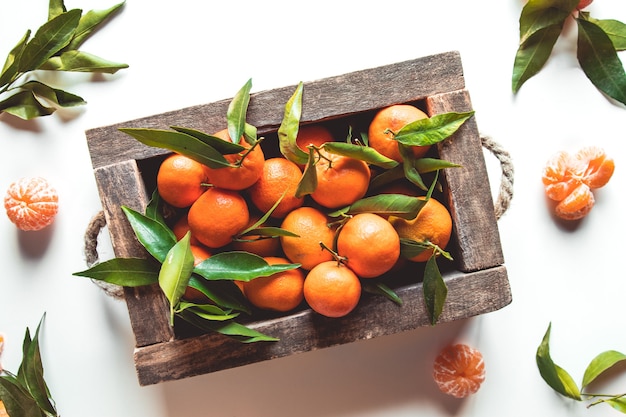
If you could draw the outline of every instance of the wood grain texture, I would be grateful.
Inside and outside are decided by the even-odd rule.
[[[209,334],[136,349],[135,355],[138,377],[141,385],[149,385],[203,374],[352,342],[398,333],[429,325],[422,294],[422,283],[402,287],[396,291],[404,302],[401,307],[381,297],[365,297],[354,312],[345,317],[337,319],[326,318],[307,309],[298,313],[276,319],[259,322],[250,326],[264,333],[277,337],[281,341],[244,344],[217,334]],[[467,274],[455,272],[444,277],[449,289],[447,304],[441,316],[440,322],[446,322],[488,313],[508,305],[512,300],[505,267],[501,266]]]
[[[453,136],[438,144],[439,158],[459,164],[461,168],[447,169],[442,171],[446,186],[447,204],[452,215],[454,230],[455,261],[459,269],[466,272],[480,270],[503,264],[504,260],[489,182],[479,132],[474,115],[461,126]],[[469,94],[465,89],[431,96],[426,99],[430,115],[449,112],[466,112],[472,110]]]
[[[304,83],[302,122],[319,121],[383,107],[394,103],[420,100],[431,95],[464,88],[463,70],[459,53],[454,51],[394,64]],[[93,167],[97,168],[132,159],[145,159],[169,152],[162,149],[147,147],[117,129],[124,127],[165,129],[173,125],[188,127],[208,133],[213,133],[226,127],[226,112],[230,99],[207,104],[195,106],[103,127],[88,130],[86,134]],[[258,129],[261,134],[277,129],[282,121],[284,106],[295,90],[295,85],[251,94],[247,121]]]

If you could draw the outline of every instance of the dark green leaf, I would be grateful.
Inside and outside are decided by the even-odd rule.
[[[185,291],[194,268],[194,257],[190,247],[190,232],[187,232],[184,237],[171,248],[161,266],[158,279],[159,285],[169,302],[170,306],[171,320],[171,324],[174,325],[174,311],[177,305]]]
[[[52,114],[56,110],[52,107],[48,107],[41,104],[32,91],[21,91],[5,99],[0,102],[0,112],[5,112],[25,120],[30,120],[35,118]]]
[[[189,280],[188,286],[197,290],[203,294],[210,300],[222,308],[244,312],[250,314],[250,309],[248,304],[240,289],[235,285],[233,281],[209,281],[194,273]]]
[[[51,58],[41,65],[41,70],[48,70],[74,72],[108,73],[113,74],[121,69],[128,68],[127,64],[110,61],[86,52],[73,50],[69,50]]]
[[[586,369],[583,378],[581,389],[587,387],[592,382],[601,374],[615,365],[620,362],[626,360],[626,356],[622,353],[613,350],[609,350],[597,355],[590,363]]]
[[[423,290],[424,298],[431,324],[432,325],[436,324],[443,309],[447,296],[447,286],[444,281],[438,267],[435,254],[433,254],[426,263],[423,282]]]
[[[63,0],[50,0],[49,2],[48,13],[48,20],[50,20],[56,17],[65,12],[66,12],[66,8]]]
[[[461,165],[448,161],[435,158],[419,158],[414,161],[415,167],[419,173],[426,173],[438,171],[442,169],[451,168],[456,168],[461,167]]]
[[[197,139],[213,148],[223,155],[230,154],[237,154],[246,150],[244,146],[227,141],[215,136],[193,129],[177,126],[171,126],[171,128],[179,132],[184,133]]]
[[[563,369],[554,363],[550,355],[550,343],[551,323],[550,323],[541,343],[536,352],[536,361],[540,374],[546,383],[559,394],[577,400],[581,400],[580,392],[576,384],[568,373]]]
[[[308,163],[306,165],[302,176],[299,182],[295,195],[296,197],[301,198],[305,196],[313,193],[317,187],[317,171],[315,165],[315,156],[317,151],[311,148],[309,151]]]
[[[526,81],[538,73],[543,67],[547,61],[560,34],[562,29],[562,25],[552,25],[540,29],[535,32],[519,46],[515,57],[512,80],[512,89],[515,94]]]
[[[388,158],[381,154],[373,148],[365,146],[341,142],[327,142],[321,147],[326,151],[331,153],[345,156],[364,161],[369,164],[375,165],[387,169],[392,168],[398,165],[398,162],[392,159]]]
[[[169,229],[169,228],[163,215],[163,202],[158,192],[158,188],[155,187],[151,196],[151,198],[146,207],[145,212],[145,216],[158,222],[164,226]],[[171,235],[173,240],[177,239],[172,231]]]
[[[120,128],[119,130],[133,137],[145,145],[153,147],[168,149],[187,156],[199,162],[212,168],[220,168],[232,166],[215,148],[192,136],[181,132],[167,130],[140,128]]]
[[[169,229],[162,224],[126,206],[121,207],[129,222],[138,240],[155,259],[162,263],[170,250],[176,243],[172,233]]]
[[[37,69],[50,58],[68,45],[77,27],[82,11],[78,9],[72,9],[53,18],[41,26],[31,40],[26,44],[18,66],[18,72],[25,72]]]
[[[606,34],[612,42],[615,50],[620,51],[626,50],[626,24],[620,21],[611,19],[597,20],[599,19],[593,19],[589,19],[593,23],[594,23],[602,29]]]
[[[578,60],[584,72],[589,79],[597,88],[608,96],[626,105],[626,74],[612,42],[604,31],[598,26],[592,22],[581,19],[576,19],[578,26],[578,43],[577,54]]]
[[[43,417],[44,415],[34,398],[23,388],[15,378],[8,376],[0,376],[0,399],[3,402],[7,412],[12,417]]]
[[[67,48],[69,50],[77,50],[94,32],[100,26],[110,17],[114,15],[124,4],[124,1],[107,9],[101,10],[90,10],[82,16],[80,20],[74,36]]]
[[[418,213],[424,205],[425,201],[416,197],[399,194],[381,194],[373,196],[362,198],[351,205],[346,214],[355,215],[359,213],[363,213],[367,212],[374,213],[381,215],[391,215],[407,219],[412,219],[416,217]]]
[[[409,259],[417,256],[425,250],[432,249],[432,245],[427,242],[418,242],[414,240],[405,238],[400,238],[401,250],[401,256],[407,259]]]
[[[18,64],[25,47],[30,37],[31,32],[29,29],[23,37],[10,52],[7,57],[0,76],[0,86],[4,86],[12,82],[17,73],[18,68]]]
[[[442,141],[454,134],[474,113],[474,111],[459,113],[453,112],[438,114],[428,118],[417,120],[406,125],[396,133],[394,138],[400,143],[410,146],[428,146],[433,145]]]
[[[371,294],[384,296],[386,298],[401,306],[403,305],[403,300],[397,295],[398,294],[385,284],[379,281],[372,282],[372,280],[364,280],[362,284],[363,290]]]
[[[279,146],[281,154],[287,159],[300,165],[307,163],[308,158],[307,153],[298,147],[296,143],[297,134],[298,134],[302,109],[303,82],[300,82],[295,91],[286,104],[282,121],[278,131]]]
[[[209,304],[199,304],[182,301],[178,306],[177,313],[187,310],[191,309],[193,313],[204,320],[221,321],[231,320],[239,316],[240,313],[236,313],[228,312],[215,305]]]
[[[520,45],[528,40],[530,36],[540,30],[550,26],[562,26],[564,22],[572,13],[578,4],[578,0],[529,0],[525,5],[520,16],[519,24],[520,28]]]
[[[160,265],[152,260],[137,258],[115,258],[101,262],[86,270],[74,273],[71,275],[85,277],[121,286],[130,287],[144,286],[154,284],[158,282],[159,269]]]
[[[252,85],[252,81],[250,78],[233,98],[228,107],[227,112],[227,127],[229,135],[233,143],[239,144],[245,128],[246,118],[247,111],[250,99],[250,93]]]
[[[403,171],[405,178],[423,190],[426,190],[427,188],[425,184],[419,171],[416,166],[416,159],[413,154],[410,150],[409,146],[399,143],[398,148],[403,159],[402,165]]]
[[[299,264],[278,264],[270,265],[261,257],[247,252],[239,251],[234,251],[230,252],[224,252],[216,254],[205,260],[196,266],[194,271],[208,280],[232,280],[249,281],[258,277],[269,276],[276,273],[297,268],[301,265]]]
[[[196,315],[191,311],[184,311],[180,316],[185,320],[203,330],[217,332],[244,343],[248,343],[264,341],[277,341],[277,338],[265,335],[255,330],[233,321],[223,322],[216,322],[202,319]]]
[[[45,315],[41,319],[31,341],[29,333],[27,330],[25,337],[23,357],[22,362],[20,367],[23,373],[24,380],[27,390],[37,403],[40,409],[51,415],[56,416],[56,410],[49,396],[49,390],[44,378],[44,367],[42,362],[39,341],[39,336],[41,328]]]
[[[35,80],[24,83],[19,88],[23,90],[32,91],[37,96],[43,98],[48,101],[63,107],[71,107],[85,104],[85,101],[81,97],[59,89],[53,88],[45,84]]]

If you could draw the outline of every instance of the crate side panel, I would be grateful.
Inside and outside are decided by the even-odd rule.
[[[259,322],[251,326],[261,332],[280,338],[278,342],[244,344],[217,334],[209,334],[136,349],[135,360],[138,377],[141,385],[149,385],[218,371],[333,346],[411,330],[429,325],[422,294],[422,283],[397,289],[397,293],[404,300],[401,307],[380,297],[368,297],[348,316],[336,319],[325,318],[308,309],[298,313],[278,319]],[[491,269],[469,273],[454,272],[444,278],[449,289],[446,305],[440,318],[440,322],[454,321],[498,310],[511,303],[511,295],[505,266],[499,266]]]
[[[116,257],[138,257],[145,258],[149,256],[143,247],[137,240],[132,229],[121,208],[122,204],[143,213],[149,200],[140,173],[135,160],[117,164],[94,170],[97,183],[114,252]],[[173,339],[173,332],[169,324],[169,318],[166,301],[157,285],[134,288],[124,288],[125,298],[137,346],[142,346],[167,341]]]
[[[463,124],[453,136],[438,144],[439,158],[462,165],[460,168],[451,168],[443,171],[447,186],[447,203],[452,216],[457,249],[455,259],[459,269],[466,272],[484,269],[503,264],[504,260],[499,233],[480,136],[474,115]],[[466,89],[427,97],[427,103],[430,115],[449,112],[466,112],[472,110],[469,94]]]
[[[317,121],[384,107],[390,104],[420,100],[430,95],[464,88],[463,70],[459,53],[454,51],[421,58],[304,83],[302,122]],[[89,130],[86,135],[94,168],[108,165],[131,159],[141,159],[164,154],[167,150],[148,147],[119,131],[119,127],[152,128],[166,129],[173,125],[183,126],[211,133],[226,127],[226,113],[230,99],[202,105],[193,106],[179,110]],[[260,133],[276,130],[282,121],[285,104],[294,92],[296,85],[253,93],[251,97],[246,120],[258,128]]]

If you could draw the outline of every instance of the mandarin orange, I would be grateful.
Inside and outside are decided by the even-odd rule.
[[[208,167],[184,155],[175,153],[167,157],[160,165],[157,175],[157,189],[159,194],[163,200],[172,206],[178,208],[185,208],[190,206],[194,202],[206,191],[208,183]]]
[[[478,391],[485,378],[485,367],[482,354],[477,350],[465,344],[455,344],[446,347],[439,353],[434,362],[433,371],[433,377],[437,385],[442,392],[458,398],[463,398],[475,393]]]
[[[188,224],[192,235],[200,242],[210,248],[219,248],[230,243],[235,235],[242,230],[249,223],[249,210],[245,200],[241,194],[235,191],[212,187],[200,196],[197,201],[193,203],[188,212]]]
[[[247,299],[255,306],[262,309],[282,312],[286,312],[294,309],[300,305],[304,299],[303,290],[305,276],[303,271],[299,268],[297,268],[273,274],[269,276],[256,278],[243,284],[244,289],[243,291]],[[286,259],[281,257],[264,257],[265,261],[270,265],[283,264],[291,263]]]
[[[280,202],[271,214],[271,217],[278,218],[283,218],[291,211],[303,205],[304,199],[295,196],[302,175],[302,171],[297,164],[283,157],[275,157],[266,160],[260,178],[248,190],[249,197],[255,206],[263,213],[268,212],[280,199]]]
[[[320,157],[315,166],[317,177],[317,185],[311,196],[313,200],[322,206],[328,208],[339,208],[352,204],[364,196],[368,190],[371,173],[368,164],[364,161],[345,156],[325,152],[320,154]]]
[[[368,133],[369,145],[383,155],[400,162],[403,160],[398,147],[398,143],[395,139],[395,135],[406,125],[417,120],[428,118],[428,115],[416,107],[408,104],[396,104],[384,108],[378,111],[372,120],[369,126]],[[419,158],[425,155],[430,147],[428,146],[413,146],[411,148],[415,158]]]
[[[55,188],[51,186],[47,180],[41,177],[24,177],[10,184],[4,199],[4,206],[8,217],[20,230],[29,231],[35,231],[40,230],[52,224],[58,211],[58,194]]]
[[[393,216],[390,216],[389,221],[397,231],[400,238],[406,238],[420,243],[436,245],[441,249],[445,249],[449,242],[451,237],[452,227],[452,219],[450,213],[446,207],[438,201],[431,197],[421,209],[416,218],[409,220]],[[430,249],[426,249],[417,255],[408,260],[415,262],[426,262],[434,252],[434,248]]]
[[[319,263],[333,259],[332,253],[322,248],[321,243],[330,248],[333,244],[335,231],[329,226],[329,219],[324,213],[314,207],[304,206],[291,211],[284,219],[280,227],[297,235],[297,237],[291,236],[280,236],[281,246],[286,257],[292,262],[301,264],[303,269],[309,270]]]
[[[398,234],[392,225],[385,219],[377,214],[369,213],[360,213],[349,219],[340,230],[337,239],[337,254],[348,259],[344,263],[361,278],[372,278],[377,277],[391,270],[398,261],[400,254],[400,240]]]
[[[310,270],[306,276],[304,284],[304,297],[309,306],[316,312],[327,317],[336,318],[345,316],[355,309],[360,299],[362,287],[359,279],[353,271],[342,263],[333,260],[320,263]]]
[[[209,179],[211,184],[224,189],[237,190],[242,190],[248,188],[258,180],[261,175],[265,161],[265,155],[259,143],[249,152],[250,145],[242,139],[239,144],[247,148],[247,149],[238,154],[232,154],[224,155],[225,159],[233,166],[220,168],[208,168],[209,172]],[[222,129],[212,135],[226,141],[232,142],[227,129]]]

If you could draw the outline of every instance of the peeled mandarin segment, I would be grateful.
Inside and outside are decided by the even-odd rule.
[[[582,177],[582,181],[592,189],[600,188],[608,183],[614,172],[614,162],[612,158],[608,158],[603,149],[596,147],[588,147],[581,150],[576,156],[583,164],[585,167]]]
[[[477,392],[485,378],[485,369],[482,354],[477,350],[465,344],[456,344],[444,348],[435,359],[433,370],[433,377],[440,390],[444,393],[459,398],[463,398],[468,396]]]
[[[593,194],[590,189],[586,184],[582,184],[555,206],[555,214],[560,218],[567,220],[577,220],[582,218],[588,214],[595,204],[595,200]]]
[[[566,152],[560,152],[556,154],[547,162],[542,175],[542,179],[547,197],[556,201],[561,201],[568,195],[581,183],[579,178],[583,170],[580,166],[580,163],[573,158]]]
[[[48,226],[53,222],[58,210],[58,195],[56,191],[44,178],[38,177],[32,178],[23,178],[11,184],[4,199],[4,204],[8,217],[19,229],[27,231],[36,231]]]

